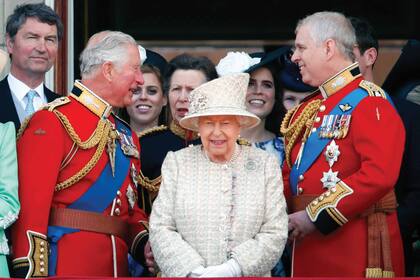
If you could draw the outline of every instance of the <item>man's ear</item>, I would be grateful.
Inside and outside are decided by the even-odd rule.
[[[337,48],[335,40],[331,39],[327,39],[324,43],[325,52],[327,60],[334,56],[337,50],[335,49]]]
[[[10,37],[7,33],[6,36],[6,45],[8,53],[11,54],[13,53],[14,40],[11,38]]]
[[[108,80],[110,82],[112,81],[113,77],[114,66],[112,62],[108,61],[107,61],[101,65],[101,69],[102,73],[106,80]]]
[[[376,61],[378,54],[377,50],[373,47],[371,47],[365,51],[363,55],[365,58],[366,66],[372,66]]]

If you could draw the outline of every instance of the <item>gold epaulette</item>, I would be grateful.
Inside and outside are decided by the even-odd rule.
[[[244,138],[238,138],[237,141],[238,144],[241,145],[247,146],[251,146],[251,142]]]
[[[156,126],[145,130],[136,134],[140,138],[144,136],[149,135],[166,130],[168,129],[168,127],[164,125],[159,125],[161,126]]]
[[[387,99],[387,97],[384,90],[382,88],[375,84],[371,82],[366,80],[362,80],[359,85],[359,87],[364,89],[368,92],[369,96],[372,96],[381,97],[385,99]]]
[[[153,193],[154,193],[158,192],[161,184],[161,176],[158,176],[158,177],[154,179],[150,179],[142,173],[141,169],[137,177],[137,182],[144,188]]]
[[[40,110],[45,110],[52,111],[57,107],[61,106],[70,102],[71,100],[67,97],[60,97],[51,102],[48,103],[41,107]],[[33,115],[32,113],[32,115],[24,119],[17,133],[17,139],[20,139],[21,136],[28,125],[30,120]]]
[[[71,102],[70,98],[66,97],[61,97],[54,100],[53,101],[46,104],[42,107],[42,109],[50,111],[52,111],[57,107],[64,105],[70,102]]]

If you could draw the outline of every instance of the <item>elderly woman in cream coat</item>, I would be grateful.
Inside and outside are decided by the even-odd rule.
[[[150,240],[155,259],[164,277],[229,277],[252,276],[270,276],[270,272],[282,253],[287,237],[287,218],[280,167],[275,157],[264,151],[250,146],[237,144],[240,128],[256,126],[259,122],[258,117],[246,111],[245,100],[249,78],[248,74],[243,73],[224,76],[199,86],[191,92],[189,112],[180,122],[183,127],[199,132],[203,145],[190,147],[174,152],[169,152],[164,161],[162,168],[162,182],[159,194],[153,206],[150,221]]]

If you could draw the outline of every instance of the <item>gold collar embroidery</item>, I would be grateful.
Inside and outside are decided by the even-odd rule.
[[[343,88],[351,82],[357,78],[361,76],[358,63],[356,62],[347,67],[328,80],[322,84],[319,88],[324,97],[325,98],[332,95]]]
[[[69,94],[95,114],[100,117],[104,119],[108,118],[112,111],[112,106],[100,97],[86,87],[81,83],[79,81],[75,81],[74,86],[76,89],[81,91],[80,95],[73,93],[73,92]]]

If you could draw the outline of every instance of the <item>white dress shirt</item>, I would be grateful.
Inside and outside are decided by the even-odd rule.
[[[26,117],[25,109],[27,104],[27,100],[26,95],[31,88],[26,85],[26,84],[19,80],[10,73],[9,73],[7,78],[10,89],[15,107],[21,124]],[[45,104],[48,102],[44,93],[44,86],[42,82],[40,85],[33,89],[37,92],[33,100],[34,109],[36,111]]]

